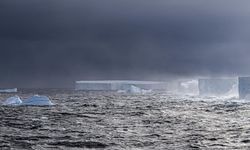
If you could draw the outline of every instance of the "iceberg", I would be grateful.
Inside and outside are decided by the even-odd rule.
[[[237,89],[236,87],[238,82],[237,79],[233,79],[215,78],[209,78],[207,79],[199,79],[198,82],[199,90],[199,94],[202,96],[221,96],[236,95],[237,91]]]
[[[133,94],[142,93],[142,89],[140,89],[140,88],[133,85],[131,85],[127,92]]]
[[[130,86],[134,86],[138,87],[142,89],[150,90],[154,90],[158,91],[158,90],[162,91],[167,90],[168,86],[169,85],[165,82],[147,81],[141,81],[123,80],[100,80],[98,81],[76,81],[75,84],[75,90],[92,91],[110,91],[127,90],[123,88],[130,88]]]
[[[199,92],[198,87],[198,80],[188,80],[184,81],[179,81],[178,84],[178,92],[186,94],[195,94],[195,95],[199,93],[198,90]]]
[[[35,95],[31,97],[25,100],[24,99],[22,105],[26,105],[41,106],[47,106],[54,105],[47,96],[45,96]]]
[[[17,88],[12,88],[14,89],[0,89],[0,93],[16,93],[17,92]]]
[[[23,104],[22,103],[22,101],[19,96],[15,96],[8,98],[4,103],[3,101],[3,105],[10,105],[15,106]]]
[[[118,90],[117,93],[121,93],[136,94],[145,94],[151,92],[152,92],[152,90],[148,90],[142,89],[134,85],[129,85],[128,87],[128,85],[124,87],[123,86],[122,90]]]
[[[8,106],[8,105],[11,106],[21,106],[19,105],[24,106],[26,105],[31,106],[49,106],[54,105],[47,96],[43,96],[35,95],[25,100],[21,100],[19,96],[16,96],[8,98],[4,103],[3,101],[3,105]]]
[[[238,88],[239,94],[239,98],[242,99],[250,99],[250,77],[239,77],[238,79],[239,83]]]

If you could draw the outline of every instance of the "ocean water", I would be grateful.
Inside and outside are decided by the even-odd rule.
[[[165,92],[140,95],[109,92],[83,92],[70,90],[48,89],[23,90],[17,94],[24,99],[34,94],[39,94],[49,96],[56,105],[49,107],[38,107],[24,106],[12,107],[0,106],[0,149],[42,149],[64,149],[66,150],[71,149],[75,150],[82,149],[145,149],[145,150],[158,149],[250,149],[250,103],[246,100],[238,100],[234,97],[202,97],[167,93]],[[0,102],[4,101],[7,97],[14,96],[13,94],[0,94]]]

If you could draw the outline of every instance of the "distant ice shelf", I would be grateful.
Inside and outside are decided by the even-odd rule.
[[[140,81],[122,80],[102,80],[98,81],[76,81],[75,84],[75,90],[92,91],[118,91],[125,90],[127,91],[134,87],[135,87],[146,90],[165,90],[168,88],[168,84],[165,82],[146,81]]]

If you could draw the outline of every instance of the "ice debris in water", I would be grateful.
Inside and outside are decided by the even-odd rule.
[[[19,96],[15,96],[8,98],[4,103],[3,101],[3,105],[13,105],[14,106],[23,104],[22,103],[22,101]]]
[[[35,95],[31,97],[22,101],[18,96],[11,97],[6,100],[3,104],[4,105],[24,105],[39,106],[49,106],[54,105],[47,96],[43,96]]]
[[[141,89],[140,88],[133,85],[132,84],[128,90],[128,93],[141,93]]]
[[[178,91],[181,93],[193,95],[197,95],[199,93],[198,88],[198,80],[190,80],[186,81],[180,81],[178,84]]]
[[[129,88],[124,89],[126,90],[119,90],[116,92],[120,93],[124,93],[135,94],[145,94],[153,91],[151,90],[145,90],[133,85],[129,86]]]

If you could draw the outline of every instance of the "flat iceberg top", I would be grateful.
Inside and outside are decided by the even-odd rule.
[[[132,84],[161,84],[166,82],[149,81],[141,81],[125,80],[94,80],[96,81],[92,80],[94,81],[76,81],[77,85],[79,83],[103,83],[107,84],[112,83],[117,83]]]

